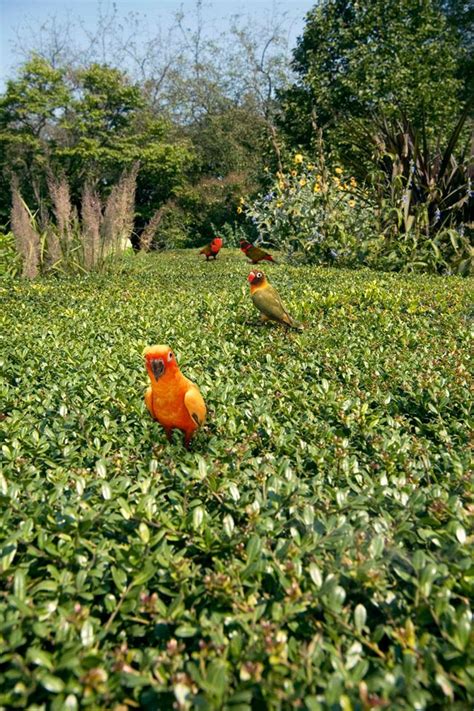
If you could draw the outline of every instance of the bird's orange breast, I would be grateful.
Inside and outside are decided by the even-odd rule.
[[[256,291],[258,291],[267,288],[268,283],[266,279],[258,284],[256,284],[250,283],[250,292],[252,296]]]
[[[165,428],[176,428],[185,431],[193,431],[197,428],[197,424],[190,415],[184,403],[184,398],[190,387],[189,381],[179,372],[176,377],[172,378],[165,376],[156,384],[152,388],[152,396],[151,400],[153,417]]]

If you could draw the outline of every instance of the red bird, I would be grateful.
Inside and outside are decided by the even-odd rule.
[[[199,255],[204,254],[206,257],[206,262],[212,256],[215,260],[223,244],[222,238],[216,237],[199,252]]]
[[[241,239],[240,244],[240,248],[243,253],[250,259],[252,264],[256,264],[262,261],[268,261],[277,264],[279,263],[267,252],[253,245],[247,241]]]

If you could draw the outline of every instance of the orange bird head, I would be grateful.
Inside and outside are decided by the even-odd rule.
[[[215,237],[212,241],[212,246],[219,249],[221,248],[223,243],[223,239],[219,237]]]
[[[258,270],[254,270],[249,273],[248,280],[253,287],[264,285],[266,282],[266,277],[263,271]]]
[[[178,368],[175,356],[170,348],[166,345],[153,345],[145,348],[143,352],[147,371],[151,380],[152,384],[158,382],[165,374],[175,372]]]

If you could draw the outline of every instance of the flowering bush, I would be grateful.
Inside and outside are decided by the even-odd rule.
[[[261,241],[268,241],[285,252],[294,261],[329,263],[336,260],[346,264],[363,259],[366,249],[366,243],[375,225],[374,215],[354,177],[346,176],[340,166],[329,172],[322,155],[315,164],[307,161],[301,153],[297,153],[289,170],[277,173],[273,184],[267,194],[256,199],[252,204],[246,205],[242,198],[240,210],[246,213],[259,232]]]
[[[374,121],[371,125],[354,126],[354,140],[370,154],[374,169],[366,173],[366,180],[362,187],[339,167],[329,170],[326,164],[321,136],[316,162],[311,163],[300,153],[295,154],[289,170],[277,173],[267,193],[247,206],[242,198],[238,211],[247,215],[259,233],[261,241],[270,243],[286,252],[292,260],[325,263],[336,261],[346,265],[361,263],[377,269],[400,271],[425,271],[437,273],[468,275],[474,272],[474,250],[472,244],[474,201],[471,180],[472,163],[462,149],[456,158],[453,151],[459,139],[467,114],[463,113],[444,151],[438,143],[434,149],[429,146],[426,135],[405,122]]]

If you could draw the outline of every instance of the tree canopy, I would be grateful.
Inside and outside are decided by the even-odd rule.
[[[425,124],[429,134],[446,133],[456,122],[456,111],[452,110],[462,96],[464,87],[461,67],[466,61],[466,52],[461,43],[462,34],[451,15],[449,20],[438,0],[399,0],[387,3],[383,0],[323,0],[309,12],[303,33],[294,52],[293,67],[297,74],[297,80],[290,89],[281,96],[285,109],[283,127],[293,142],[308,145],[311,140],[312,125],[308,119],[312,112],[319,126],[325,127],[329,135],[336,135],[335,143],[343,142],[348,120],[352,118],[367,118],[376,113],[382,113],[388,118],[402,114],[417,126]]]

